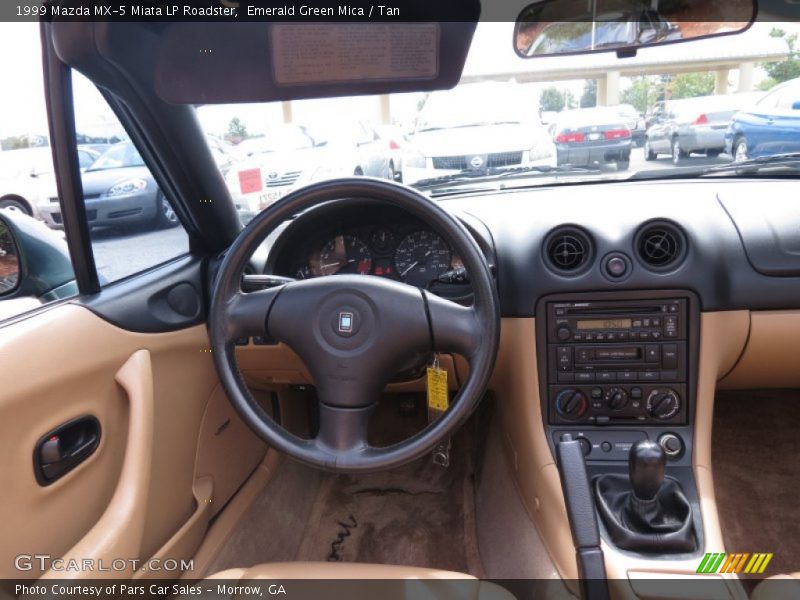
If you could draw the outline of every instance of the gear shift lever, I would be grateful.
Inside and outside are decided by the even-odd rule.
[[[641,440],[633,444],[629,453],[629,476],[609,472],[594,479],[594,491],[598,509],[609,536],[618,547],[627,550],[657,554],[692,552],[697,548],[691,506],[680,485],[675,479],[665,477],[666,456],[660,445],[650,440]]]
[[[654,499],[663,485],[665,476],[666,456],[660,445],[647,439],[643,439],[633,444],[629,453],[629,476],[634,496],[641,501],[650,501]]]

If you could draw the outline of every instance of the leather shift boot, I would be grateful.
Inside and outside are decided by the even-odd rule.
[[[663,554],[692,552],[697,549],[690,503],[677,482],[667,477],[653,500],[641,500],[634,495],[628,475],[604,475],[594,479],[594,493],[601,517],[614,544],[621,549],[645,553]]]

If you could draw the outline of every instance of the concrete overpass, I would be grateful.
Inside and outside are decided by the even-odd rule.
[[[784,40],[769,37],[769,27],[773,24],[756,24],[750,30],[734,36],[713,38],[638,50],[637,56],[620,60],[614,52],[571,56],[520,59],[512,49],[513,23],[484,23],[476,33],[462,77],[461,83],[494,80],[498,81],[545,82],[584,79],[598,80],[598,105],[614,105],[619,103],[619,83],[621,77],[699,72],[716,72],[715,94],[724,94],[730,91],[744,92],[753,91],[755,64],[784,60],[788,55],[788,48]],[[732,71],[739,72],[732,91],[729,83]],[[498,55],[498,48],[505,48],[503,52]]]

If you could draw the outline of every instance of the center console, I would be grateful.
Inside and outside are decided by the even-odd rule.
[[[675,291],[570,294],[545,297],[537,304],[537,347],[542,415],[548,441],[556,457],[556,447],[566,439],[579,442],[599,510],[601,534],[620,550],[654,556],[674,557],[692,555],[703,547],[699,503],[692,468],[692,431],[697,381],[699,339],[699,304],[695,294],[682,290]],[[663,458],[659,497],[652,500],[654,511],[631,511],[626,498],[636,496],[635,507],[645,504],[628,473],[634,470],[644,449]],[[672,533],[679,543],[667,544],[655,523],[664,519],[663,507],[674,509],[666,521],[683,523],[684,530]],[[630,524],[634,512],[642,526],[629,531],[618,523]]]

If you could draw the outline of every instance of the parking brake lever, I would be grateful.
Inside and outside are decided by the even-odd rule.
[[[584,600],[606,600],[610,598],[594,502],[585,464],[583,451],[580,443],[567,433],[563,435],[556,447],[561,483],[573,540],[576,551],[576,557],[580,582],[581,596]]]

